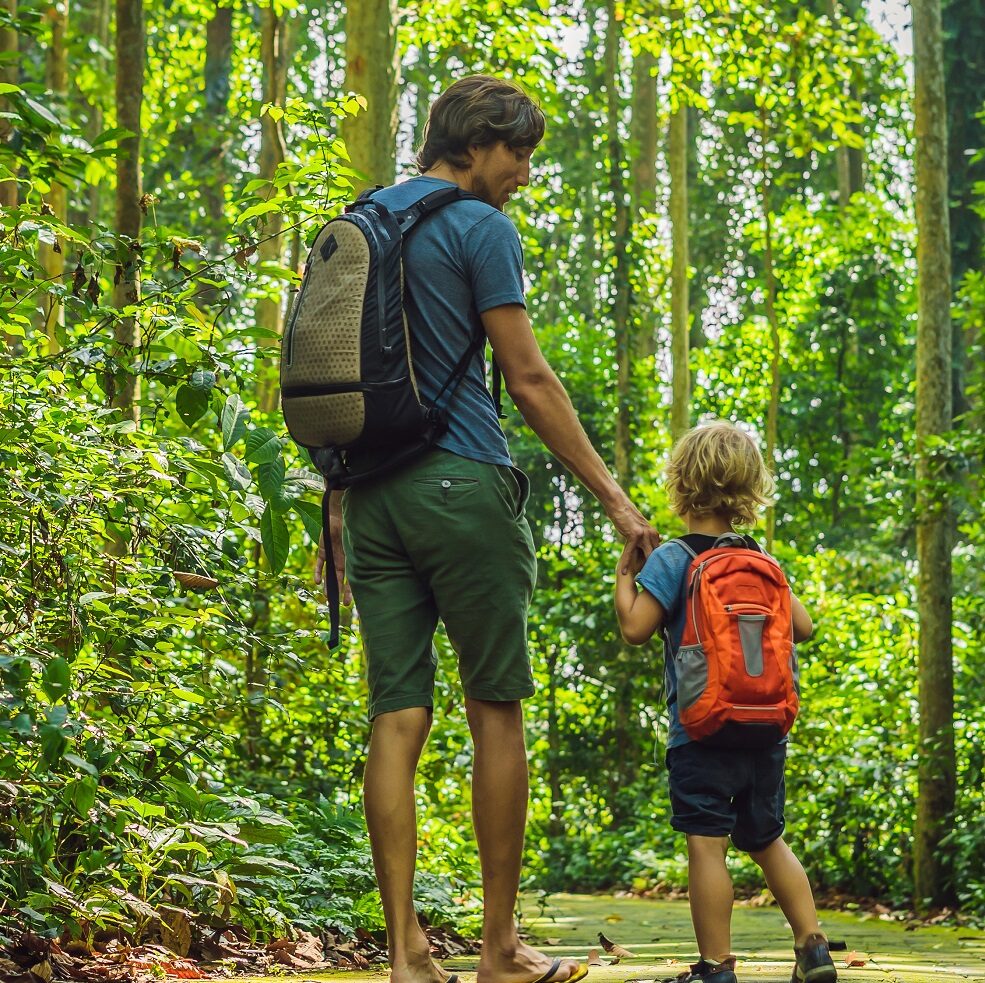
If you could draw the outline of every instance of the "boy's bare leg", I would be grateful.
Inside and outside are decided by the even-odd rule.
[[[791,926],[797,947],[802,945],[810,934],[820,932],[811,886],[802,865],[781,837],[763,850],[749,855],[763,870],[769,888]]]
[[[518,940],[514,911],[518,891],[525,829],[528,793],[528,776],[521,703],[517,702],[497,702],[466,699],[466,711],[475,749],[472,786],[473,818],[482,871],[484,914],[482,951],[477,971],[479,983],[531,983],[549,970],[552,959]],[[563,982],[579,967],[575,960],[564,960],[552,979]]]
[[[731,953],[730,921],[734,896],[732,883],[725,861],[729,841],[727,837],[712,837],[687,834],[689,868],[688,885],[690,912],[700,955],[703,959],[718,962]]]
[[[448,975],[431,959],[429,943],[418,922],[413,902],[413,889],[417,850],[417,830],[415,800],[415,777],[417,764],[431,725],[432,714],[428,708],[418,707],[382,714],[374,719],[364,778],[364,803],[374,862],[386,924],[393,983],[442,983]]]

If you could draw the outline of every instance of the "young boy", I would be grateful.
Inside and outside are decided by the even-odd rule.
[[[801,865],[783,839],[785,739],[763,748],[716,747],[690,740],[680,721],[673,654],[665,646],[666,691],[670,718],[667,760],[672,805],[672,826],[687,835],[690,907],[700,960],[678,978],[683,983],[736,983],[730,933],[733,888],[725,861],[730,836],[735,847],[748,853],[763,870],[768,886],[793,929],[796,962],[791,983],[833,983],[837,977],[824,934],[820,931],[810,884]],[[733,533],[734,525],[754,525],[758,508],[767,504],[774,484],[753,438],[732,424],[719,421],[700,426],[685,433],[673,450],[665,475],[671,507],[687,524],[689,545],[697,555],[713,548],[718,536]],[[687,572],[692,558],[680,543],[671,541],[654,551],[640,569],[629,549],[620,557],[614,602],[622,634],[627,643],[640,646],[665,627],[674,652],[680,644],[684,628]],[[802,603],[792,598],[793,639],[798,642],[809,637],[814,627]],[[743,536],[747,548],[760,550],[751,537]]]

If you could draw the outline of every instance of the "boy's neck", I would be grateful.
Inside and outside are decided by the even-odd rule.
[[[730,522],[722,516],[716,514],[696,516],[688,512],[684,517],[689,533],[693,533],[717,536],[733,532]]]

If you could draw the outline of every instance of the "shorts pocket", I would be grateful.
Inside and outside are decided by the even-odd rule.
[[[525,508],[530,492],[530,482],[526,474],[520,469],[512,466],[508,467],[500,466],[500,472],[509,487],[512,498],[513,508],[513,518],[518,519],[523,517]]]
[[[677,681],[677,695],[679,711],[684,711],[697,702],[707,687],[708,675],[707,659],[701,645],[682,646],[675,655],[675,666]]]
[[[415,484],[424,494],[438,496],[443,504],[462,499],[478,488],[479,482],[477,478],[457,475],[449,475],[445,476],[430,476],[413,479]]]

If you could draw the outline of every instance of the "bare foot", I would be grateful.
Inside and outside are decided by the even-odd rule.
[[[429,948],[425,950],[415,950],[404,953],[403,957],[391,957],[391,968],[390,983],[446,983],[452,975],[433,960]]]
[[[477,969],[477,983],[535,983],[551,970],[554,959],[523,943],[518,943],[514,951],[495,953],[484,947]],[[562,959],[546,983],[565,983],[573,977],[582,978],[585,969],[576,959]]]

